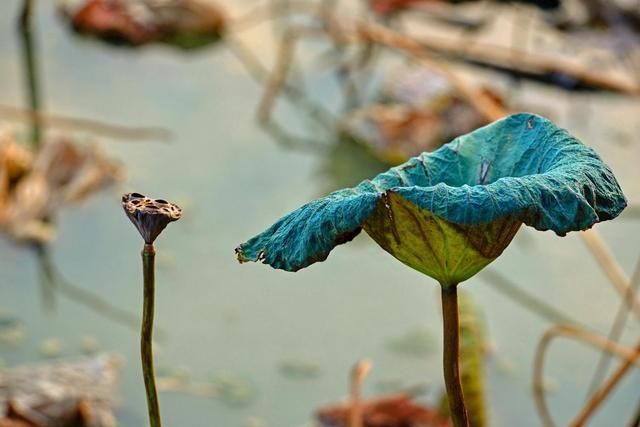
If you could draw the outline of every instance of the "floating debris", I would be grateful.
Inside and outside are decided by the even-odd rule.
[[[0,343],[9,345],[16,346],[23,342],[25,336],[25,332],[22,324],[20,320],[12,314],[4,312],[0,312]]]
[[[115,390],[119,375],[120,361],[117,356],[103,354],[93,358],[87,358],[72,362],[59,362],[51,364],[19,367],[8,371],[0,371],[0,425],[26,427],[76,426],[81,427],[115,427],[116,423],[113,413],[115,402]]]
[[[381,93],[381,100],[352,112],[342,124],[341,131],[369,148],[375,157],[389,164],[397,164],[421,153],[433,151],[458,136],[469,132],[488,123],[488,119],[456,91],[455,87],[445,75],[427,67],[414,67],[392,75],[386,88]],[[480,88],[478,92],[480,96],[490,98],[501,106],[505,105],[503,99],[496,91],[486,88]]]
[[[442,131],[441,127],[446,124],[435,115],[429,112],[416,110],[400,104],[374,104],[357,110],[350,114],[343,126],[343,130],[358,142],[367,146],[376,157],[386,163],[395,164],[420,152],[427,151],[432,151],[440,147],[442,139],[438,137]]]
[[[192,373],[190,368],[184,366],[180,366],[173,369],[173,377],[185,382],[191,381],[190,380],[192,376]]]
[[[70,138],[62,136],[49,138],[44,141],[40,149],[34,153],[17,142],[11,130],[3,129],[0,133],[0,229],[17,241],[32,243],[45,243],[53,239],[56,230],[52,221],[58,209],[70,203],[81,201],[90,194],[122,178],[122,168],[111,160],[94,144],[80,145],[73,142]]]
[[[246,406],[252,402],[256,395],[256,390],[252,383],[245,379],[234,375],[223,375],[212,378],[211,385],[216,392],[218,398],[224,403],[230,406],[238,407],[242,407]]]
[[[629,1],[621,0],[610,0],[606,2],[592,1],[582,1],[572,2],[571,7],[567,7],[563,8],[563,13],[551,20],[552,24],[562,31],[582,31],[590,29],[598,31],[600,37],[606,36],[603,30],[607,30],[614,36],[619,38],[621,34],[629,35],[629,32],[638,34],[640,31],[640,11],[636,5]]]
[[[364,380],[372,368],[371,362],[363,360],[355,364],[352,370],[350,378],[350,395],[347,401],[322,408],[317,411],[316,418],[323,427],[350,427],[354,426],[369,427],[451,427],[449,419],[438,410],[413,402],[413,396],[422,392],[423,388],[418,388],[404,392],[391,394],[368,400],[362,399],[362,392]]]
[[[69,20],[74,30],[82,34],[88,34],[113,44],[138,46],[154,42],[160,42],[186,49],[198,48],[219,40],[224,30],[226,20],[223,12],[214,2],[206,0],[64,0],[59,2],[59,8],[63,16]]]
[[[436,350],[437,346],[436,341],[431,331],[425,328],[417,328],[419,329],[412,330],[399,337],[389,340],[387,344],[388,349],[396,353],[406,356],[422,358],[431,354]]]
[[[364,401],[362,405],[362,427],[448,427],[452,425],[448,419],[440,414],[438,410],[414,403],[407,395],[397,394]],[[347,402],[319,409],[316,416],[323,427],[348,427],[351,413],[351,405]]]
[[[157,386],[159,391],[183,393],[201,397],[217,399],[226,404],[233,407],[243,407],[249,405],[254,399],[257,393],[253,384],[249,381],[243,378],[233,375],[221,375],[213,377],[210,381],[199,383],[191,382],[190,377],[190,372],[187,370],[174,370],[171,372],[167,372],[163,369],[157,379]]]
[[[82,336],[80,347],[83,354],[88,355],[93,355],[97,353],[100,349],[100,345],[96,337],[92,336]]]
[[[509,377],[514,377],[518,376],[520,372],[518,367],[516,363],[512,360],[508,358],[504,357],[498,357],[496,361],[496,369],[499,374]]]
[[[21,325],[14,328],[7,329],[0,331],[0,342],[13,346],[17,346],[21,344],[24,340],[25,336],[25,332]]]
[[[297,360],[289,360],[287,361],[283,361],[279,366],[279,372],[286,377],[293,379],[310,379],[317,378],[321,373],[321,367],[317,364],[312,362]]]
[[[413,9],[423,9],[425,6],[441,6],[445,4],[455,4],[469,2],[474,0],[369,0],[369,5],[372,10],[382,16],[388,16],[403,11]],[[561,5],[561,0],[495,0],[499,3],[503,3],[510,1],[533,5],[546,11],[558,9]],[[434,7],[433,9],[438,10],[439,8]]]
[[[160,365],[156,368],[156,374],[158,378],[163,378],[167,383],[174,382],[182,384],[188,384],[191,380],[192,374],[191,369],[185,366],[171,367]]]
[[[497,71],[515,78],[539,82],[568,91],[611,92],[634,96],[640,95],[640,86],[631,72],[621,66],[613,51],[606,57],[610,58],[605,62],[604,58],[598,62],[601,67],[608,62],[612,69],[600,69],[592,64],[582,55],[569,55],[558,52],[539,51],[484,42],[468,36],[454,39],[421,35],[417,38],[425,50],[446,58]]]
[[[247,420],[245,424],[245,427],[266,427],[267,425],[266,421],[263,419],[258,417],[252,416],[247,419]]]
[[[45,357],[49,358],[53,358],[58,357],[62,353],[63,347],[61,340],[57,338],[48,338],[42,341],[39,350],[41,354]]]

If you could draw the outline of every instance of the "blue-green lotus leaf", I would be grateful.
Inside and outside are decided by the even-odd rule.
[[[239,246],[236,251],[239,261],[259,261],[287,271],[295,271],[325,259],[333,248],[352,239],[363,229],[386,250],[406,264],[437,279],[443,284],[457,283],[470,277],[498,256],[510,242],[521,223],[543,230],[551,230],[563,237],[567,232],[588,229],[596,223],[616,217],[626,207],[626,200],[612,172],[593,150],[547,119],[527,113],[510,116],[454,140],[433,153],[425,153],[354,187],[337,191],[305,205],[280,219],[265,231]]]

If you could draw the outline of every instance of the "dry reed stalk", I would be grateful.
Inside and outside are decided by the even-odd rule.
[[[277,17],[288,16],[298,13],[307,13],[312,14],[316,12],[317,8],[313,3],[309,2],[296,1],[285,5],[275,5],[268,3],[262,3],[234,18],[234,16],[228,20],[229,24],[229,32],[238,33],[250,29],[264,22]]]
[[[157,127],[129,127],[117,125],[95,120],[69,117],[42,113],[27,109],[9,106],[0,105],[0,117],[12,120],[36,121],[43,126],[56,127],[58,128],[85,131],[114,138],[135,140],[152,139],[167,141],[172,138],[172,133],[168,129]]]
[[[507,115],[508,111],[496,101],[484,95],[470,85],[462,78],[445,62],[434,58],[424,47],[421,43],[409,36],[391,30],[381,25],[365,23],[358,23],[358,29],[359,35],[367,39],[386,46],[404,51],[417,58],[429,66],[441,72],[447,77],[458,92],[481,114],[490,122],[497,120]]]
[[[304,37],[315,37],[322,36],[323,30],[303,27],[299,27],[293,27],[286,30],[278,52],[275,66],[273,72],[271,72],[258,108],[258,120],[264,124],[269,120],[273,106],[278,95],[286,84],[286,80],[293,57],[297,42]]]
[[[324,29],[298,26],[290,28],[286,31],[276,59],[276,64],[267,84],[262,98],[259,105],[258,114],[260,122],[266,122],[269,118],[276,98],[285,84],[295,48],[297,42],[304,37],[312,37],[317,38],[328,34],[336,44],[355,44],[365,42],[372,42],[403,51],[445,75],[463,98],[473,106],[489,121],[495,121],[507,115],[508,111],[495,100],[485,95],[470,85],[445,62],[437,59],[428,53],[419,42],[412,38],[379,25],[355,21],[355,31],[348,31],[343,28],[335,17],[324,15]]]
[[[640,299],[634,293],[630,291],[630,283],[624,271],[615,258],[598,232],[593,228],[579,234],[594,257],[607,276],[610,282],[625,300],[630,310],[640,319]]]
[[[350,389],[350,402],[349,427],[363,427],[363,411],[362,398],[363,384],[364,380],[370,371],[372,366],[371,362],[366,360],[362,360],[355,365],[352,371]]]
[[[597,71],[581,64],[556,57],[522,51],[517,49],[463,39],[451,40],[442,37],[430,36],[422,36],[415,41],[424,49],[436,53],[467,60],[473,62],[491,64],[497,66],[509,66],[513,69],[523,72],[535,72],[543,74],[565,74],[588,84],[605,89],[635,96],[640,95],[640,85],[632,79],[624,79],[617,76]],[[519,62],[514,64],[513,57],[519,57]]]
[[[640,367],[640,352],[618,344],[606,338],[572,326],[562,325],[556,325],[545,332],[536,349],[533,373],[533,390],[536,407],[542,422],[545,427],[553,427],[555,426],[546,403],[543,382],[544,358],[548,347],[551,341],[557,337],[562,336],[580,341],[618,356],[622,358],[631,365],[635,365]]]
[[[625,359],[609,378],[593,395],[570,424],[571,427],[580,427],[585,425],[588,420],[611,393],[632,366],[640,361],[640,341],[635,348],[635,356],[631,359]]]
[[[634,294],[637,294],[640,283],[640,259],[638,259],[628,290],[628,294],[621,301],[615,317],[608,334],[608,338],[613,341],[618,341],[624,330],[628,318],[629,310],[627,306],[627,301],[634,298]],[[594,394],[597,388],[602,384],[602,380],[609,366],[609,355],[603,352],[597,365],[591,380],[585,400],[589,400]]]

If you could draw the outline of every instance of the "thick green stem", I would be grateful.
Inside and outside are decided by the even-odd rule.
[[[149,417],[151,427],[161,427],[161,422],[158,399],[155,381],[153,359],[152,343],[154,312],[155,262],[155,249],[153,244],[145,244],[142,254],[143,266],[144,290],[144,298],[143,315],[141,333],[141,356],[144,380],[146,392]]]
[[[442,286],[442,288],[443,331],[444,333],[443,346],[443,369],[451,416],[455,427],[469,427],[468,417],[465,405],[463,392],[459,370],[459,321],[457,291],[457,285]]]

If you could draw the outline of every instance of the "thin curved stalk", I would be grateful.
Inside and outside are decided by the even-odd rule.
[[[624,376],[633,365],[635,360],[636,363],[640,362],[640,343],[638,343],[635,348],[635,357],[632,359],[626,359],[603,385],[600,389],[596,391],[581,411],[571,423],[570,426],[575,427],[583,426],[589,418],[593,415],[600,405],[610,394]]]
[[[292,66],[295,50],[299,41],[305,38],[320,38],[324,33],[320,30],[312,27],[296,26],[287,29],[283,37],[278,52],[274,70],[270,75],[263,94],[259,103],[257,116],[260,123],[264,123],[269,121],[277,96],[286,85],[287,77]]]
[[[640,353],[611,341],[604,337],[566,325],[558,325],[547,330],[538,344],[535,355],[533,374],[533,389],[536,406],[543,425],[547,427],[552,427],[556,425],[553,421],[545,399],[543,383],[544,360],[547,348],[552,340],[559,336],[563,336],[575,339],[623,358],[630,366],[633,365],[640,367]]]
[[[636,298],[636,294],[640,285],[640,259],[638,259],[627,294],[621,302],[617,313],[608,335],[608,338],[613,341],[618,341],[624,330],[628,317],[628,301],[632,300]],[[609,368],[610,355],[603,351],[594,372],[585,400],[588,400],[592,398],[595,392],[600,386],[605,375]]]
[[[622,268],[616,260],[600,235],[596,230],[592,228],[582,233],[579,233],[585,243],[602,268],[612,284],[624,299],[629,308],[636,316],[640,321],[640,298],[636,296],[633,299],[628,296],[634,294],[629,290],[630,286],[629,281]]]
[[[459,318],[458,309],[457,286],[441,286],[442,309],[443,313],[443,365],[444,375],[451,417],[455,427],[468,427],[469,423],[460,376],[459,367]]]
[[[161,422],[154,371],[152,344],[154,312],[155,264],[155,249],[153,244],[145,244],[142,252],[143,268],[144,292],[143,317],[141,332],[141,357],[150,423],[151,427],[161,427]]]
[[[225,37],[227,47],[240,63],[246,70],[250,76],[260,83],[264,81],[270,82],[272,78],[271,73],[258,59],[255,55],[238,37],[228,33]],[[332,113],[310,100],[303,91],[296,87],[285,82],[279,89],[294,106],[304,108],[309,115],[322,125],[328,129],[333,129],[336,118]]]
[[[543,382],[544,357],[549,343],[554,336],[550,330],[544,334],[537,347],[534,359],[533,378],[534,376],[533,385],[534,400],[535,402],[537,411],[542,423],[546,427],[553,427],[556,425],[553,421],[549,410],[546,404],[545,393]]]

